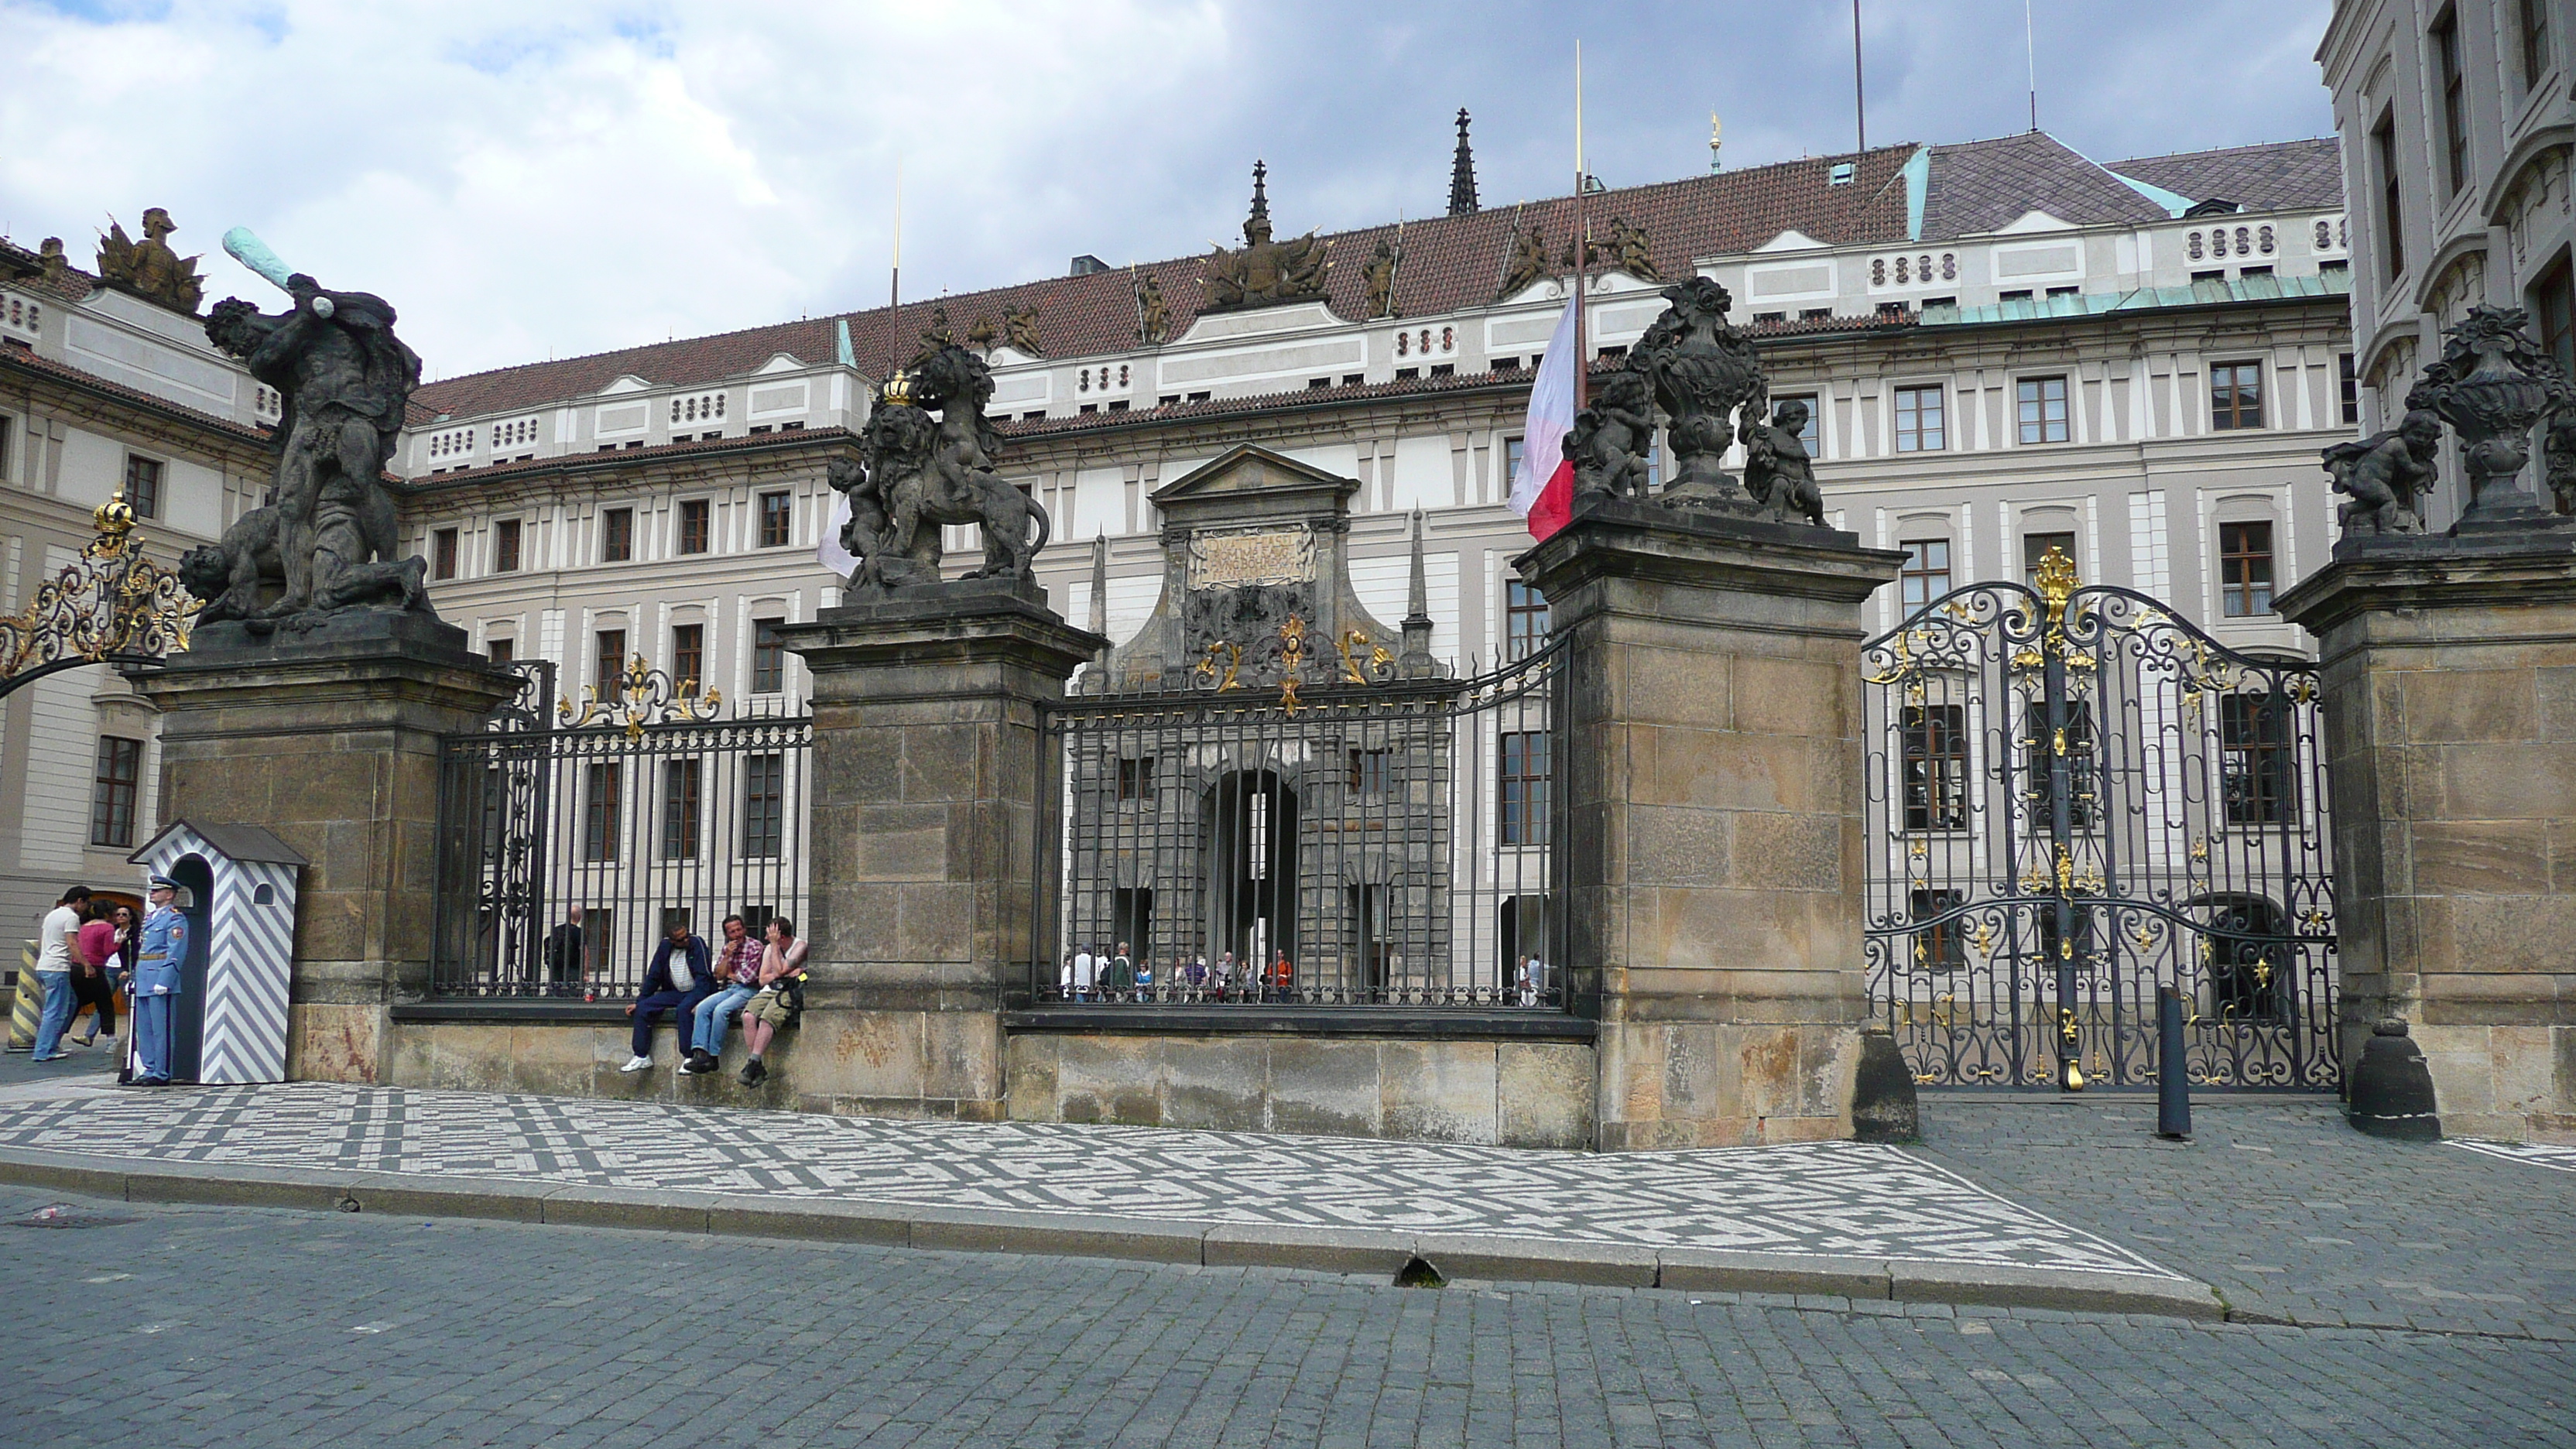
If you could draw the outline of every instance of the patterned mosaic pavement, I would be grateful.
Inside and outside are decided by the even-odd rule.
[[[2566,1172],[2576,1173],[2576,1146],[2512,1143],[2469,1138],[2444,1139],[2451,1145],[2497,1157]]]
[[[964,1208],[1109,1215],[1174,1223],[1366,1228],[2179,1277],[2117,1244],[2025,1208],[1898,1148],[1847,1143],[1603,1155],[1291,1136],[1025,1123],[959,1124],[307,1083],[147,1094],[111,1090],[0,1099],[0,1146],[177,1162],[490,1178],[633,1189],[693,1190]]]

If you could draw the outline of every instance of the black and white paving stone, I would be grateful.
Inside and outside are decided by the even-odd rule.
[[[2576,1173],[2576,1146],[2532,1143],[2515,1143],[2469,1138],[2444,1139],[2452,1145],[2497,1157],[2566,1172]]]
[[[571,1099],[306,1083],[142,1094],[91,1090],[0,1098],[0,1145],[169,1163],[385,1172],[649,1190],[688,1190],[1219,1224],[1362,1228],[2180,1277],[2124,1246],[2020,1205],[1901,1148],[1844,1143],[1602,1155],[1297,1136],[1026,1123],[960,1124]]]

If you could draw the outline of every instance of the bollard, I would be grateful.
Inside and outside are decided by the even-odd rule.
[[[10,1052],[27,1052],[32,1050],[39,1025],[44,998],[43,986],[36,974],[37,942],[25,941],[15,977],[6,1050]]]
[[[2188,1140],[2191,1129],[2187,1073],[2184,1012],[2177,988],[2167,985],[2158,987],[2159,1030],[2158,1113],[2158,1135],[2169,1140]]]

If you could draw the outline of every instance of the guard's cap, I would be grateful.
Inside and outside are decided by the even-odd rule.
[[[165,875],[156,874],[149,877],[148,889],[153,890],[166,889],[176,891],[181,889],[180,883]]]

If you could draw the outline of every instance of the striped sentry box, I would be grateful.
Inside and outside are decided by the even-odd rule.
[[[198,1081],[209,1085],[283,1082],[297,887],[305,859],[260,826],[198,824],[182,819],[167,826],[130,858],[152,873],[186,878],[180,867],[192,856],[204,861],[212,878],[212,899],[197,917],[205,921],[209,941]]]

